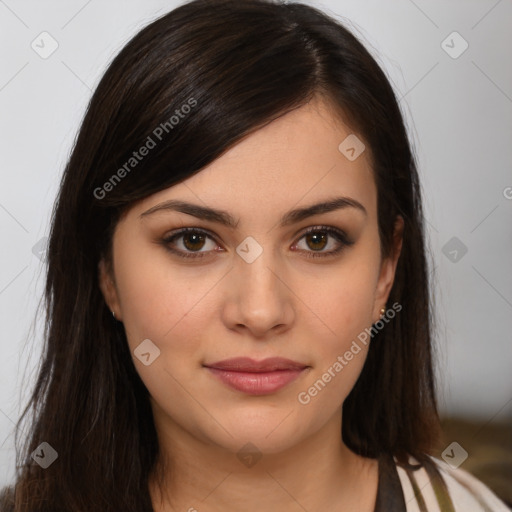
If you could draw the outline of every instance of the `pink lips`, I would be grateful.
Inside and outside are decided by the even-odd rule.
[[[291,360],[277,357],[265,359],[261,361],[256,361],[252,359],[244,357],[240,357],[205,365],[208,369],[224,383],[232,388],[247,394],[256,395],[270,394],[282,388],[297,378],[308,366]]]

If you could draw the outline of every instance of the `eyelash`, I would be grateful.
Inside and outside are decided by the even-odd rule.
[[[334,250],[322,253],[315,251],[305,251],[309,255],[305,256],[309,258],[325,257],[329,257],[337,255],[346,247],[353,246],[354,242],[349,240],[344,232],[335,228],[327,226],[316,226],[309,229],[301,235],[300,240],[307,235],[313,233],[326,233],[334,238],[340,243],[340,247]],[[161,241],[165,248],[172,253],[184,258],[191,258],[196,259],[204,258],[211,251],[201,252],[186,252],[171,248],[170,244],[175,240],[187,233],[192,233],[204,235],[217,243],[212,235],[206,231],[198,228],[183,228],[177,232],[172,233]]]

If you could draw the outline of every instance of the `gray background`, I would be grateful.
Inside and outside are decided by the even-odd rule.
[[[512,2],[508,0],[449,1],[403,0],[388,1],[334,0],[308,3],[319,6],[348,24],[382,64],[398,93],[416,151],[422,177],[433,266],[437,284],[433,292],[438,316],[437,334],[441,406],[444,414],[473,416],[483,423],[512,419],[512,232],[511,228],[512,198]],[[0,227],[1,231],[0,300],[0,486],[11,479],[14,470],[13,427],[33,383],[41,348],[41,320],[32,323],[45,280],[38,247],[44,246],[51,209],[61,175],[89,97],[111,58],[144,25],[178,5],[177,1],[35,1],[0,0]],[[39,35],[45,30],[59,43],[56,51],[45,60],[32,49],[31,43],[42,45]],[[457,31],[470,46],[455,59],[465,43],[452,32]]]

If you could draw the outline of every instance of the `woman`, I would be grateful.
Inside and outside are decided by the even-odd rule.
[[[197,0],[183,5],[149,25],[132,39],[110,65],[93,96],[65,171],[54,212],[47,261],[47,344],[34,392],[24,415],[33,410],[32,430],[21,453],[16,487],[5,491],[3,511],[188,511],[349,510],[365,511],[440,510],[507,510],[491,492],[461,469],[453,470],[430,455],[438,442],[439,428],[432,363],[429,286],[418,175],[396,98],[382,70],[358,41],[335,20],[308,6],[257,0]]]

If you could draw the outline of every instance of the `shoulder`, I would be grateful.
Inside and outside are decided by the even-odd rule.
[[[0,512],[14,512],[14,486],[0,488]]]
[[[430,464],[419,465],[416,459],[410,457],[408,467],[397,463],[398,474],[401,482],[408,512],[414,512],[424,510],[426,505],[428,511],[479,512],[510,512],[509,508],[483,483],[466,471],[460,468],[455,469],[439,459],[429,457]]]

